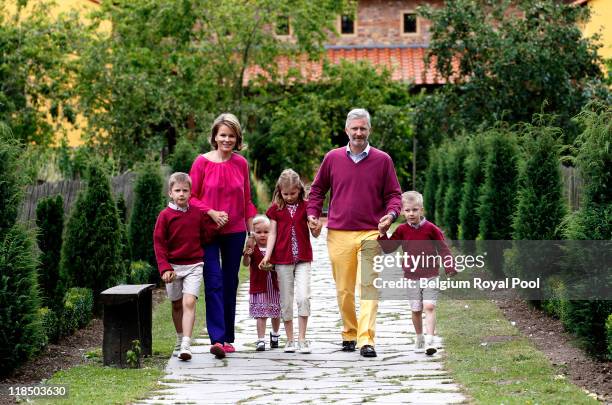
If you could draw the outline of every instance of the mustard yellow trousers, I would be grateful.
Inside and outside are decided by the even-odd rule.
[[[374,345],[377,312],[378,306],[378,292],[372,282],[377,275],[373,269],[373,257],[378,254],[380,250],[376,241],[378,234],[378,230],[360,231],[329,230],[327,237],[328,249],[333,275],[336,285],[338,306],[343,323],[342,340],[356,340],[358,346],[368,345]],[[357,321],[355,298],[356,283],[359,283],[360,309],[359,320]]]

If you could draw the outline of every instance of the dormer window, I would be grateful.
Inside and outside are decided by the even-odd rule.
[[[342,15],[340,21],[340,30],[341,34],[346,35],[356,34],[355,33],[355,26],[354,17],[351,15]]]
[[[407,12],[403,13],[403,25],[402,32],[405,34],[415,34],[418,32],[417,19],[417,14],[413,12]]]

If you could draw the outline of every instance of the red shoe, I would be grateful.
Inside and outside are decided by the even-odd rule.
[[[223,349],[225,352],[226,353],[234,353],[235,351],[235,349],[233,345],[229,343],[224,343],[223,348]]]
[[[222,344],[220,343],[215,343],[215,344],[211,346],[210,351],[217,359],[221,359],[225,357],[226,353]]]

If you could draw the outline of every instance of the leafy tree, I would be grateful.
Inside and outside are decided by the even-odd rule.
[[[120,221],[115,202],[112,197],[109,178],[93,161],[88,170],[86,188],[80,192],[67,222],[61,254],[60,273],[64,290],[71,287],[84,287],[92,289],[95,298],[103,290],[123,281],[125,277],[121,256],[121,234]]]
[[[28,2],[23,0],[7,2],[0,2],[0,83],[0,121],[4,121],[11,129],[16,139],[26,143],[35,143],[48,146],[54,139],[54,131],[65,121],[74,124],[76,115],[71,97],[69,64],[72,50],[71,39],[79,35],[80,25],[74,16],[63,16],[53,20],[49,16],[52,2],[46,1]],[[24,10],[27,3],[28,9]]]
[[[466,153],[465,138],[459,138],[449,145],[447,160],[448,185],[444,199],[444,222],[448,232],[447,237],[452,240],[458,239],[459,217],[459,213],[462,196],[464,181],[464,162]]]
[[[40,259],[40,264],[38,268],[38,280],[42,296],[43,304],[55,310],[61,307],[61,302],[62,296],[58,294],[57,288],[60,278],[60,273],[59,268],[61,256],[62,238],[64,222],[64,218],[63,199],[61,195],[40,199],[36,208],[36,223],[38,227],[38,233],[37,238],[38,246],[41,252]]]
[[[478,133],[471,137],[468,146],[468,150],[464,165],[465,169],[465,177],[459,214],[460,225],[461,231],[459,237],[464,240],[476,240],[479,233],[479,222],[478,209],[480,194],[480,189],[484,181],[483,159],[486,155],[485,138]]]
[[[242,115],[244,107],[246,71],[251,66],[257,65],[264,76],[273,81],[279,78],[277,59],[282,56],[293,60],[299,55],[319,56],[329,31],[333,31],[336,16],[347,6],[347,0],[264,0],[255,2],[199,0],[122,0],[113,2],[102,2],[100,10],[92,17],[92,29],[105,22],[112,21],[113,30],[92,30],[79,54],[77,87],[81,108],[90,122],[89,140],[104,150],[112,151],[120,163],[121,168],[129,167],[147,157],[156,157],[165,146],[172,154],[177,139],[188,132],[193,138],[206,131],[213,117],[225,109]],[[274,34],[276,23],[289,18],[295,39],[287,42]]]
[[[120,239],[121,253],[124,269],[124,274],[128,275],[130,270],[132,253],[131,255],[131,247],[129,242],[127,220],[127,208],[125,200],[123,194],[119,194],[118,198],[116,200],[117,211],[118,211],[120,222],[120,227],[121,235]]]
[[[352,108],[359,107],[365,108],[370,112],[372,121],[371,145],[384,149],[393,158],[401,184],[406,187],[410,181],[409,163],[412,157],[411,128],[410,110],[408,106],[409,96],[402,85],[393,81],[387,71],[379,72],[371,65],[364,62],[354,64],[343,62],[338,65],[324,64],[321,78],[316,82],[303,83],[299,82],[289,87],[273,84],[255,89],[253,94],[254,104],[248,114],[252,130],[246,135],[249,146],[247,153],[258,177],[262,177],[268,186],[272,186],[281,170],[291,166],[307,180],[312,179],[325,153],[333,146],[345,146],[348,140],[344,130],[347,112]]]
[[[132,261],[142,260],[147,262],[155,269],[156,263],[152,237],[157,217],[163,208],[163,201],[162,196],[163,182],[158,164],[144,164],[140,167],[134,190],[134,204],[130,219],[128,232],[132,255]]]
[[[36,275],[37,264],[37,256],[34,250],[34,237],[19,225],[15,225],[3,237],[0,243],[0,375],[5,375],[34,354],[45,344],[45,337],[38,316],[38,312],[40,305]]]
[[[501,119],[510,123],[529,122],[534,113],[554,113],[558,118],[554,124],[566,129],[571,138],[577,128],[570,120],[588,100],[589,94],[607,93],[601,84],[602,76],[595,38],[584,38],[578,26],[588,20],[588,9],[574,6],[553,0],[529,1],[458,0],[446,2],[439,8],[426,7],[421,9],[422,16],[432,21],[429,57],[443,79],[453,82],[453,86],[445,86],[433,95],[418,109],[416,121],[418,133],[438,139],[445,134],[452,135],[462,128],[472,131],[482,124],[489,126]]]
[[[198,150],[194,143],[186,137],[182,137],[178,142],[173,153],[169,156],[168,162],[171,167],[173,172],[183,172],[188,174],[194,161],[198,155]]]

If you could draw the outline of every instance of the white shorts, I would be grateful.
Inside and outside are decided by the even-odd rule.
[[[419,312],[423,310],[423,302],[431,303],[435,306],[437,301],[438,293],[438,289],[430,287],[421,288],[419,285],[420,280],[416,280],[417,284],[414,288],[408,288],[407,293],[410,304],[411,310],[415,312]],[[428,282],[437,278],[438,277],[427,278]]]
[[[175,278],[172,283],[166,283],[166,289],[168,297],[171,301],[176,301],[182,299],[184,293],[193,295],[197,298],[198,296],[203,277],[203,262],[193,264],[183,265],[170,264],[175,272]]]

